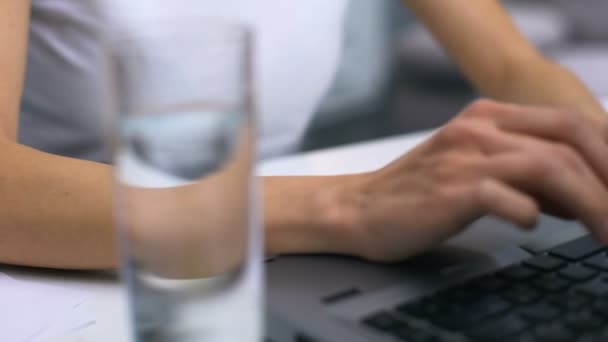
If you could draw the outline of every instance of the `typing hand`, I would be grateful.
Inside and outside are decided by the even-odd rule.
[[[599,114],[593,115],[588,115],[586,116],[590,123],[592,127],[593,127],[597,128],[607,145],[608,143],[608,113],[606,112],[600,112]]]
[[[607,144],[608,144],[608,113],[603,113],[606,114],[602,116],[599,123],[598,124],[602,133],[603,137],[604,137]]]
[[[570,112],[502,104],[486,100],[480,100],[471,105],[424,144],[380,170],[360,176],[342,190],[346,205],[342,212],[348,223],[337,242],[339,251],[379,261],[399,260],[428,249],[460,231],[475,220],[485,215],[494,215],[526,228],[533,228],[541,211],[547,211],[561,216],[581,219],[598,239],[608,244],[608,145],[596,128],[581,115]]]

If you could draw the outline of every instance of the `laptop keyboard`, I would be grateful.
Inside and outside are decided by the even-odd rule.
[[[548,251],[488,275],[481,276],[426,297],[400,304],[364,318],[361,323],[369,328],[394,337],[395,341],[418,342],[501,342],[603,342],[608,341],[608,250],[588,235],[556,247]]]

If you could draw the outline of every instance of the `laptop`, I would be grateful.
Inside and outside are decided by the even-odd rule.
[[[399,341],[414,342],[517,341],[585,342],[608,341],[608,255],[605,248],[593,239],[580,224],[543,216],[535,232],[526,233],[508,224],[492,218],[482,218],[465,232],[432,251],[402,263],[390,264],[377,264],[350,257],[323,255],[278,257],[268,262],[268,317],[267,342],[395,342]]]

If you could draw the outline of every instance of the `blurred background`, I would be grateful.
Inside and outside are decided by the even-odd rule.
[[[341,68],[330,91],[320,107],[301,147],[305,151],[411,132],[440,126],[456,114],[477,95],[424,28],[402,6],[399,0],[352,0],[345,25],[345,47]],[[569,68],[583,80],[597,96],[608,96],[608,0],[503,0],[516,24],[526,37],[547,55]]]

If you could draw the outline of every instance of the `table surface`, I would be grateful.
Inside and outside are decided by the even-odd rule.
[[[0,271],[19,280],[33,281],[86,291],[88,295],[87,301],[75,309],[83,314],[92,314],[95,318],[95,324],[58,338],[62,341],[111,341],[115,342],[129,341],[128,328],[128,311],[125,292],[114,273],[48,271],[5,266]],[[258,169],[259,175],[323,175],[364,172],[376,169],[390,162],[429,137],[433,131],[426,131],[341,147],[291,156],[267,161],[261,164]],[[608,98],[603,103],[608,109]]]

